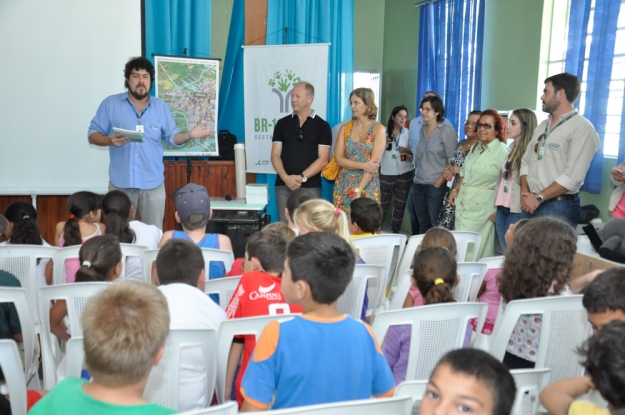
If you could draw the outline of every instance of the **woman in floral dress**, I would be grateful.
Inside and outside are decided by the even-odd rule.
[[[358,88],[350,93],[350,104],[353,119],[340,128],[335,149],[336,164],[341,168],[334,187],[334,203],[336,207],[348,212],[352,200],[361,197],[366,197],[380,202],[380,190],[378,172],[380,162],[386,143],[385,130],[383,126],[375,121],[377,114],[377,107],[374,102],[374,95],[372,90],[368,88]]]

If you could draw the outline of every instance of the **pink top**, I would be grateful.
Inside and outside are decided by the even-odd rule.
[[[65,259],[66,283],[74,283],[77,271],[80,267],[79,259],[77,258]],[[82,237],[82,244],[88,240],[93,237],[101,235],[101,230],[98,223],[95,223],[96,231],[91,235],[87,237]],[[59,246],[63,247],[65,242],[63,234],[59,240]]]
[[[409,289],[409,293],[413,299],[413,306],[419,306],[423,305],[423,300],[422,295],[418,288],[414,285],[412,283]]]
[[[494,328],[494,325],[497,315],[501,298],[497,279],[502,269],[496,268],[488,270],[484,278],[485,290],[483,294],[477,298],[477,302],[486,303],[488,304],[488,310],[485,323],[482,332],[484,334],[491,335]],[[472,321],[473,330],[476,330],[477,321]]]
[[[504,161],[501,167],[500,174],[499,186],[497,190],[495,205],[510,208],[512,199],[512,191],[509,180],[504,180],[506,170],[506,166],[508,162],[509,158],[508,156]]]
[[[625,218],[625,192],[616,206],[612,212],[612,217],[615,218]]]

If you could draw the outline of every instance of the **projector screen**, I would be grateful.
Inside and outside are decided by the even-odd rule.
[[[0,160],[0,195],[67,195],[79,190],[90,190],[101,194],[107,192],[109,155],[108,148],[89,145],[87,133],[90,122],[102,100],[110,95],[124,91],[123,67],[130,57],[141,55],[141,0],[1,0],[0,6],[0,147],[2,156]]]

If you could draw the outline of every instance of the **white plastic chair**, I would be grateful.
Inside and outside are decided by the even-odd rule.
[[[493,257],[488,257],[482,258],[477,262],[484,263],[487,265],[487,270],[492,269],[500,269],[503,267],[504,259],[505,261],[505,256],[495,256]]]
[[[36,332],[39,333],[39,317],[37,303],[37,259],[52,259],[57,248],[53,247],[26,245],[7,245],[0,246],[0,269],[8,272],[15,276],[20,282],[21,286],[25,289],[29,300],[30,313],[34,323]]]
[[[540,403],[539,395],[543,388],[549,385],[549,381],[551,374],[551,370],[546,367],[541,369],[519,369],[510,371],[515,381],[516,387],[516,392],[514,404],[512,409],[510,415],[536,415]]]
[[[62,248],[57,248],[54,254],[53,259],[53,284],[56,285],[66,284],[67,282],[65,267],[65,260],[70,259],[79,259],[79,251],[82,245],[75,245],[71,246]]]
[[[207,281],[209,280],[209,272],[210,262],[222,262],[225,268],[225,274],[231,269],[234,262],[234,255],[232,251],[229,251],[217,249],[202,248],[202,254],[204,258],[205,264],[205,273]]]
[[[97,294],[106,288],[111,283],[103,282],[91,282],[89,283],[83,283],[65,284],[46,287],[43,287],[38,290],[38,298],[41,327],[42,359],[44,385],[44,389],[49,390],[56,384],[56,369],[61,360],[61,349],[58,340],[55,335],[50,332],[50,309],[52,300],[65,300],[67,305],[69,326],[74,337],[82,337],[82,328],[80,321],[84,308],[89,298]]]
[[[412,280],[411,278],[413,271],[412,269],[408,269],[400,276],[398,284],[395,288],[395,291],[389,294],[389,310],[397,310],[402,309],[410,288],[412,284]]]
[[[411,413],[412,401],[409,397],[395,397],[391,398],[385,398],[347,401],[336,403],[315,405],[268,411],[269,414],[282,415],[289,415],[293,414],[304,415],[342,415],[347,414],[370,415],[408,415]]]
[[[120,245],[122,253],[122,271],[120,275],[116,281],[126,281],[126,269],[127,261],[128,257],[137,257],[140,261],[144,251],[148,250],[148,248],[144,246],[132,244],[125,243],[121,243]]]
[[[340,313],[348,315],[357,320],[361,319],[365,293],[366,292],[367,284],[370,286],[375,277],[368,272],[363,272],[364,275],[356,275],[357,271],[355,269],[352,279],[342,295],[339,298],[337,302],[337,308]],[[360,267],[357,264],[356,267]]]
[[[385,290],[381,287],[385,287],[387,274],[384,266],[367,264],[355,264],[354,277],[366,276],[370,277],[367,288],[368,304],[367,315],[373,314],[375,309],[385,303]]]
[[[36,375],[38,367],[38,352],[35,358],[36,338],[35,327],[32,314],[31,315],[29,304],[30,300],[25,289],[16,287],[0,287],[0,303],[13,303],[17,312],[22,332],[24,351],[24,366],[22,369],[20,359],[20,370],[24,378],[28,381],[34,376],[36,380],[35,386],[39,386],[38,379]],[[6,374],[5,370],[2,371]]]
[[[159,250],[155,249],[156,250],[147,250],[143,252],[141,256],[143,277],[144,282],[152,283],[152,269],[153,265],[156,260]]]
[[[238,406],[236,402],[227,402],[220,405],[212,406],[208,408],[192,411],[183,412],[178,415],[236,415],[238,412]]]
[[[399,282],[399,277],[401,277],[405,271],[411,269],[414,256],[419,246],[420,246],[425,235],[423,233],[418,235],[414,235],[409,238],[405,248],[396,268],[393,279],[390,285],[393,288],[397,286]]]
[[[217,346],[216,395],[219,403],[224,403],[231,398],[225,396],[226,376],[227,364],[233,339],[235,335],[254,335],[257,340],[262,331],[269,322],[274,321],[286,321],[292,319],[295,315],[289,314],[276,315],[234,319],[223,321],[218,329]]]
[[[541,334],[535,368],[551,368],[551,383],[570,378],[582,376],[584,372],[579,356],[576,352],[576,348],[584,342],[591,334],[591,327],[587,320],[587,314],[582,304],[583,295],[573,295],[569,296],[554,296],[511,301],[505,308],[504,313],[499,315],[492,338],[492,344],[489,352],[499,360],[503,360],[510,338],[520,316],[530,314],[542,314]]]
[[[219,297],[219,304],[221,308],[225,310],[235,292],[236,288],[240,281],[242,277],[241,276],[237,277],[226,277],[205,281],[205,287],[204,292],[209,295],[212,294],[217,294]]]
[[[420,407],[421,401],[425,393],[428,384],[428,380],[420,380],[416,381],[405,381],[397,385],[394,397],[410,397],[413,403],[412,412],[413,415],[419,415],[420,411]]]
[[[428,380],[432,371],[442,356],[449,351],[463,347],[470,319],[478,318],[477,326],[481,332],[489,306],[485,303],[444,303],[383,312],[379,313],[372,324],[372,328],[377,339],[382,344],[390,327],[397,325],[411,325],[410,349],[406,375],[406,380]]]
[[[11,413],[15,415],[25,415],[27,407],[26,387],[26,383],[17,346],[15,341],[11,339],[4,339],[0,341],[0,366],[5,377],[8,393],[11,397],[10,401]]]
[[[386,298],[386,292],[387,284],[391,277],[391,268],[393,264],[393,259],[395,247],[398,247],[397,262],[399,262],[402,257],[406,243],[406,236],[402,234],[380,234],[371,236],[354,239],[353,242],[359,254],[366,264],[375,265],[381,265],[385,267],[385,277],[382,285],[374,291],[382,291],[383,298]]]
[[[457,245],[458,251],[458,262],[473,262],[477,260],[477,256],[479,249],[481,241],[481,234],[477,232],[465,231],[455,231],[450,231],[453,235]],[[469,244],[473,244],[473,256],[467,260],[466,258]]]
[[[457,272],[459,279],[458,283],[453,288],[454,295],[457,301],[462,302],[472,302],[476,300],[480,288],[484,279],[487,269],[487,265],[479,262],[464,262],[457,264]]]

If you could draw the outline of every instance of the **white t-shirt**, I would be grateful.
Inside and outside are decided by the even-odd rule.
[[[227,319],[226,315],[224,310],[199,289],[183,283],[175,283],[159,286],[159,290],[164,294],[167,299],[170,315],[170,329],[211,329],[218,330],[221,323]],[[206,398],[206,369],[201,362],[203,362],[201,349],[196,347],[182,352],[180,365],[179,410],[181,412],[205,408],[213,396]]]
[[[154,225],[149,225],[139,221],[134,220],[129,222],[129,227],[134,231],[136,236],[135,245],[146,246],[149,250],[157,249],[160,241],[163,234],[162,230]],[[131,281],[143,281],[142,266],[140,257],[129,257],[126,262],[125,279]]]
[[[36,289],[47,286],[45,276],[45,269],[50,259],[48,258],[42,258],[37,265],[36,270]],[[43,246],[50,247],[50,246],[42,237]],[[0,246],[7,245],[9,244],[9,240],[4,242],[0,243]]]

